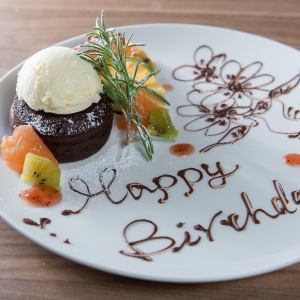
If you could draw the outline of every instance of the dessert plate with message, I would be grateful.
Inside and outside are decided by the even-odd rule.
[[[152,161],[147,161],[139,144],[131,144],[124,149],[120,131],[114,126],[109,142],[98,153],[87,159],[74,163],[62,164],[62,177],[61,190],[64,198],[59,204],[49,208],[37,208],[20,199],[18,195],[25,187],[0,159],[0,213],[2,218],[17,230],[38,244],[58,254],[82,264],[102,270],[130,277],[162,281],[185,282],[202,282],[234,279],[266,273],[300,261],[300,238],[298,231],[300,224],[300,169],[295,166],[298,157],[290,154],[300,153],[300,54],[297,50],[267,39],[231,30],[203,26],[158,24],[130,26],[119,29],[128,34],[133,33],[133,40],[146,42],[146,50],[161,69],[159,80],[172,90],[167,94],[173,121],[180,134],[174,143],[154,141],[154,157]],[[20,64],[2,78],[0,84],[0,135],[9,134],[8,117],[10,104],[15,94],[16,78]],[[196,151],[184,157],[173,155],[169,148],[178,142],[192,145]],[[82,42],[85,37],[81,36],[64,41],[61,45],[72,47]]]

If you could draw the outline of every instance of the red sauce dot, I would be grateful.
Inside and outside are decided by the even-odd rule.
[[[284,157],[284,162],[289,165],[292,166],[300,166],[300,154],[292,153],[288,154]]]
[[[193,145],[185,143],[180,143],[182,144],[176,144],[171,146],[169,150],[171,154],[176,155],[174,156],[185,157],[191,155],[193,152],[194,154],[195,149]]]
[[[163,86],[166,91],[167,92],[171,91],[175,88],[170,84],[163,84]]]

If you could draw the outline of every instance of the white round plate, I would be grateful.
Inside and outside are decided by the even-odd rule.
[[[192,143],[196,150],[192,155],[183,158],[174,156],[169,153],[170,142],[154,141],[155,155],[151,162],[145,160],[138,143],[122,149],[122,135],[115,127],[108,142],[96,155],[85,160],[69,164],[62,164],[62,190],[64,198],[61,203],[50,208],[35,208],[17,196],[25,187],[18,176],[0,160],[0,213],[2,218],[17,230],[40,245],[64,257],[94,268],[130,277],[161,281],[184,282],[203,282],[236,279],[272,271],[300,261],[300,236],[299,185],[300,169],[291,167],[284,163],[283,158],[286,154],[300,151],[299,130],[300,89],[299,80],[300,54],[297,50],[267,39],[231,30],[202,26],[171,24],[125,26],[118,30],[133,34],[133,41],[146,43],[145,49],[161,69],[160,82],[172,85],[174,89],[167,94],[173,119],[180,134],[176,142]],[[9,107],[15,94],[16,77],[21,65],[18,65],[0,80],[0,136],[10,133],[8,122]],[[87,188],[78,178],[83,180],[88,184],[91,194],[99,192],[98,196],[92,196],[86,208],[79,214],[63,216],[62,211],[79,209],[88,197],[78,193],[87,193]],[[37,221],[44,216],[53,220],[43,229],[23,223],[23,217]],[[83,35],[60,43],[71,48],[83,41]],[[152,192],[139,188],[138,183],[148,187]],[[114,202],[124,197],[121,204],[111,203],[109,196]],[[77,178],[71,182],[74,192],[69,185],[71,178]],[[140,193],[140,200],[133,198]],[[158,187],[172,186],[164,190]],[[181,248],[184,239],[189,240]],[[71,244],[63,243],[68,238]],[[113,169],[117,171],[113,180]],[[99,173],[103,175],[100,184]],[[167,195],[169,199],[160,201]],[[196,182],[188,186],[189,181]]]

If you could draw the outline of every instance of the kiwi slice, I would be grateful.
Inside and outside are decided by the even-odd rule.
[[[166,139],[170,140],[174,140],[178,137],[178,132],[174,126],[171,119],[168,109],[161,107],[156,109],[150,113],[149,122],[149,124],[147,128],[150,134],[156,136]]]
[[[54,188],[59,190],[60,180],[60,172],[61,174],[59,167],[55,163],[50,160],[46,158],[32,153],[28,153],[25,158],[25,160],[23,168],[23,172],[21,176],[21,180],[26,183],[34,185],[42,185]]]

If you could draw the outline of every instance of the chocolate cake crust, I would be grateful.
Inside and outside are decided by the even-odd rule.
[[[12,104],[10,112],[10,123],[12,130],[21,125],[25,125],[29,124],[32,126],[52,152],[59,162],[63,163],[76,161],[86,158],[100,150],[108,140],[112,128],[113,120],[113,113],[111,100],[103,94],[101,100],[97,103],[93,104],[85,110],[80,112],[66,115],[61,115],[50,113],[46,113],[43,111],[35,111],[28,106],[25,101],[15,97]]]

